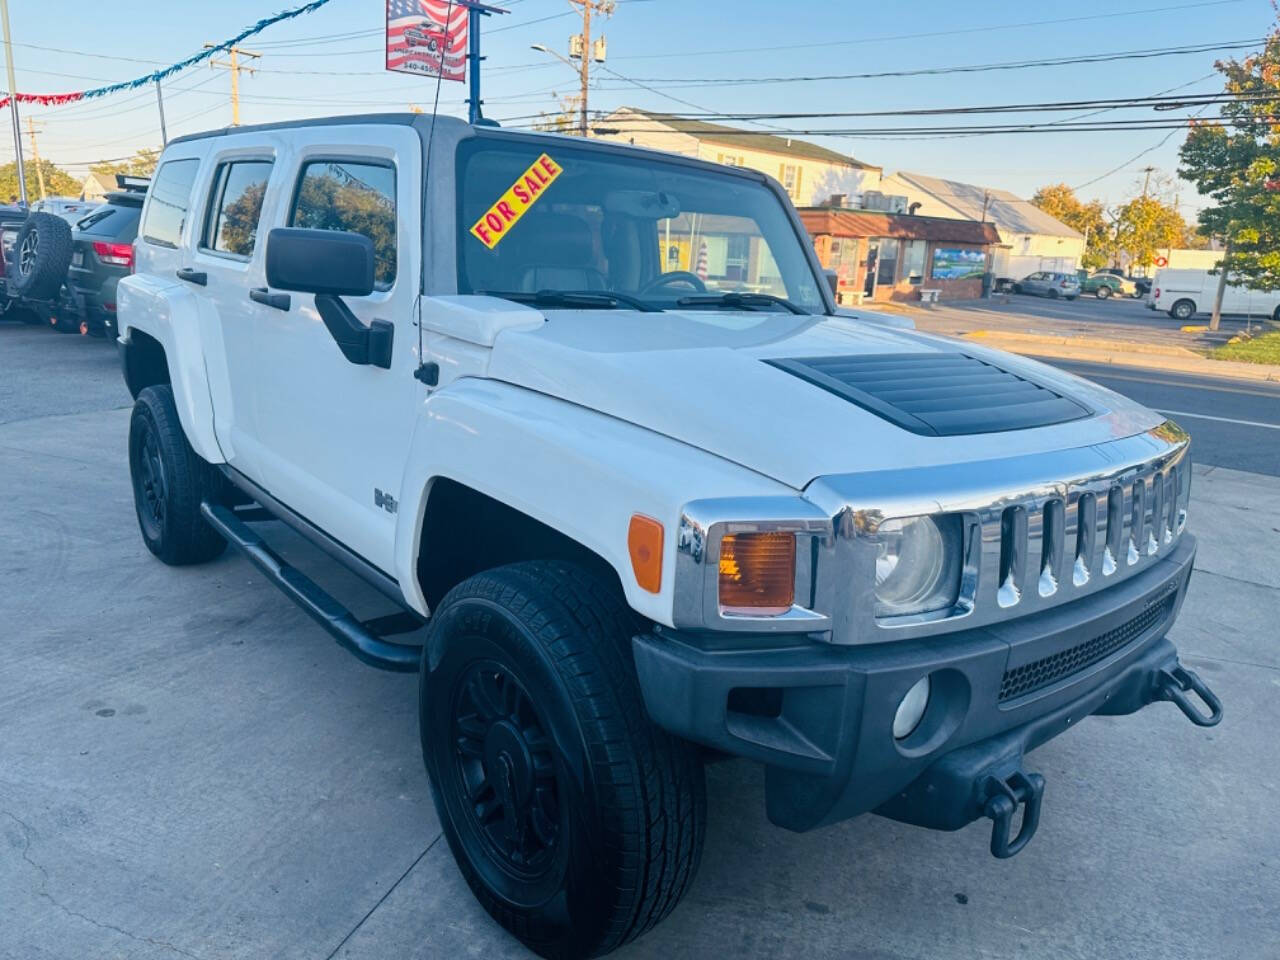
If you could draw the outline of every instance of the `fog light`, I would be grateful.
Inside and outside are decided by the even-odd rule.
[[[896,712],[893,723],[893,736],[899,740],[906,738],[917,728],[924,714],[929,701],[931,686],[930,677],[926,675],[911,687],[904,696]]]

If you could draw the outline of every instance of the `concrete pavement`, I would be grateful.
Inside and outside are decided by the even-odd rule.
[[[416,679],[365,669],[235,555],[195,569],[168,569],[148,555],[137,533],[125,467],[126,395],[89,379],[78,414],[43,415],[21,405],[38,388],[19,383],[15,330],[0,327],[0,376],[15,415],[0,430],[0,790],[0,960],[303,958],[307,960],[527,956],[474,902],[441,840],[416,742]],[[1280,485],[1274,477],[1201,465],[1194,478],[1191,526],[1202,544],[1187,604],[1170,637],[1225,701],[1227,717],[1212,731],[1196,729],[1165,703],[1128,718],[1093,718],[1030,755],[1048,782],[1040,834],[1010,862],[990,859],[983,825],[943,835],[868,816],[803,836],[767,824],[760,768],[734,761],[709,768],[711,822],[701,871],[688,898],[665,924],[618,957],[788,956],[888,958],[1268,958],[1280,941],[1280,835],[1268,826],[1280,777],[1280,650],[1273,641],[1280,612]],[[266,535],[365,613],[382,601],[275,524]],[[80,358],[88,371],[114,363],[105,345],[44,334],[37,348]]]

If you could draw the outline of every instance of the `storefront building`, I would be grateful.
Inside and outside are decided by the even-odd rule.
[[[837,300],[844,305],[868,302],[975,299],[984,295],[984,279],[992,268],[992,249],[1000,240],[993,224],[964,220],[832,207],[810,207],[798,211],[824,269],[837,273]]]

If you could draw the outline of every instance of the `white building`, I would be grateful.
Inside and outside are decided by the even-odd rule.
[[[1000,237],[1000,244],[993,248],[993,271],[996,277],[1017,279],[1037,271],[1074,272],[1079,267],[1085,251],[1085,239],[1082,234],[1024,200],[1007,191],[905,172],[898,172],[882,178],[881,189],[884,193],[906,195],[910,211],[920,215],[966,219],[995,224]]]
[[[597,139],[613,140],[715,162],[751,168],[772,175],[782,184],[797,206],[819,205],[834,195],[846,195],[852,198],[879,189],[882,169],[807,141],[725,126],[627,107],[622,107],[595,124]]]

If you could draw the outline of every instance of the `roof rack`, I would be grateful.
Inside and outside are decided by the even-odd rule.
[[[133,193],[144,193],[148,190],[150,182],[150,177],[130,175],[118,173],[114,175],[117,185],[120,190]]]

